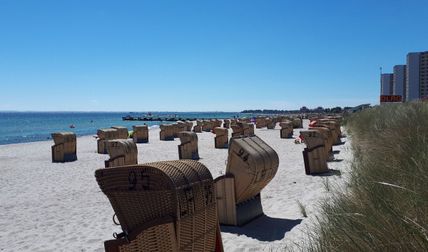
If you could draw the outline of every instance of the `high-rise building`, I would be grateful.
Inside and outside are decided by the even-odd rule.
[[[393,69],[393,95],[398,95],[402,97],[402,101],[404,102],[406,97],[406,65],[395,65]]]
[[[420,68],[419,72],[420,76],[420,81],[419,85],[420,89],[420,98],[428,98],[428,51],[424,52],[421,52],[420,55]]]
[[[412,52],[407,54],[406,61],[406,65],[396,65],[393,69],[393,74],[388,73],[386,74],[381,74],[381,103],[386,102],[393,102],[404,101],[408,102],[421,99],[428,100],[428,50],[423,52]]]
[[[392,95],[393,91],[393,74],[389,73],[384,73],[386,74],[381,74],[381,95]]]
[[[420,57],[420,53],[409,53],[407,56],[406,80],[406,101],[410,101],[419,99],[419,77],[420,73],[419,69]]]

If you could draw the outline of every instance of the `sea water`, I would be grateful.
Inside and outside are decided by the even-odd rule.
[[[51,139],[51,133],[64,131],[73,132],[78,136],[91,135],[96,135],[97,129],[106,128],[113,126],[124,126],[131,130],[133,125],[141,125],[145,122],[148,126],[155,127],[160,124],[173,123],[175,122],[143,121],[123,121],[122,117],[129,115],[136,117],[148,117],[148,112],[137,113],[117,112],[0,112],[0,144],[5,144],[41,141]],[[159,117],[164,118],[170,118],[174,117],[179,118],[217,119],[240,117],[249,116],[244,114],[227,112],[152,112],[151,116],[155,118]]]

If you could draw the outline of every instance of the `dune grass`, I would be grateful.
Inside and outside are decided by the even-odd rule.
[[[316,251],[428,251],[428,103],[410,103],[408,104],[393,104],[375,107],[352,115],[346,119],[346,126],[348,134],[352,139],[352,145],[354,156],[349,186],[345,191],[335,192],[328,202],[323,203],[322,214],[318,218],[318,222],[315,228],[310,231],[310,239],[305,250]]]

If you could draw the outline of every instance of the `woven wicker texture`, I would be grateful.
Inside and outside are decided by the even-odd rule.
[[[173,125],[165,124],[161,124],[160,127],[160,140],[174,140],[174,134],[175,126]]]
[[[186,127],[186,131],[192,131],[193,123],[192,121],[185,121]]]
[[[178,251],[178,246],[176,238],[177,238],[175,230],[174,222],[172,221],[167,223],[156,225],[149,227],[136,235],[130,242],[123,240],[110,240],[105,242],[105,246],[106,252],[126,252],[147,251],[151,251],[155,252],[160,251]],[[163,242],[159,242],[160,239]]]
[[[211,131],[213,127],[213,123],[209,120],[206,120],[202,121],[202,131],[209,132]]]
[[[300,131],[300,133],[303,137],[305,143],[307,147],[304,149],[303,154],[306,174],[322,173],[328,171],[327,162],[327,157],[325,143],[325,139],[320,131],[311,129],[312,130],[308,130]]]
[[[54,141],[54,145],[51,147],[52,155],[52,162],[64,162],[73,161],[77,159],[76,153],[77,149],[76,135],[74,133],[70,132],[55,132],[57,133],[52,133],[51,135]]]
[[[283,138],[288,138],[292,137],[293,133],[293,125],[291,121],[287,121],[283,122],[280,122],[280,126],[281,128],[280,133],[280,137]]]
[[[74,133],[70,132],[59,132],[55,133],[52,133],[51,135],[54,141],[54,144],[57,145],[63,145],[64,153],[76,153],[76,136]]]
[[[229,119],[224,119],[223,124],[223,128],[229,129],[230,127],[230,123],[231,123]]]
[[[108,197],[112,205],[123,230],[130,233],[145,223],[153,220],[165,218],[169,216],[174,218],[179,251],[213,251],[215,246],[217,219],[215,194],[212,177],[208,169],[201,163],[191,160],[182,160],[180,161],[169,161],[150,163],[140,165],[111,168],[97,170],[95,174],[98,183],[101,189]],[[161,238],[155,242],[164,242]]]
[[[111,158],[105,162],[105,167],[112,167],[137,164],[138,162],[138,150],[136,145],[133,140],[121,139],[114,140],[109,140],[107,143],[107,151]]]
[[[110,128],[118,130],[117,131],[116,139],[127,139],[129,135],[128,130],[126,127],[120,126],[114,126]]]
[[[303,128],[303,120],[300,118],[293,118],[292,123],[293,121],[293,128]]]
[[[324,138],[320,132],[312,129],[310,130],[304,130],[300,131],[300,133],[303,137],[305,143],[308,149],[309,147],[310,149],[320,145],[325,145],[325,143]]]
[[[276,123],[276,121],[272,118],[266,118],[266,125],[267,129],[275,129]]]
[[[257,117],[256,120],[256,128],[259,129],[265,127],[266,127],[266,118],[262,117]]]
[[[190,159],[197,160],[199,159],[198,148],[198,139],[197,134],[193,132],[183,131],[178,133],[181,143],[178,147],[179,155],[179,159]]]
[[[330,155],[334,141],[332,132],[333,131],[326,127],[309,127],[310,130],[315,130],[321,133],[322,136],[324,140],[324,152],[327,159]]]
[[[100,140],[109,140],[116,139],[118,138],[118,134],[116,129],[111,128],[109,129],[98,129],[97,131],[97,135]]]
[[[236,138],[232,138],[230,142],[228,161],[226,169],[226,174],[232,174],[235,178],[236,203],[242,202],[260,193],[260,192],[272,179],[275,175],[277,171],[279,163],[279,159],[277,154],[273,149],[257,136],[252,137]]]
[[[134,126],[133,127],[133,141],[136,143],[147,143],[149,140],[149,133],[148,126],[146,125],[136,125]]]
[[[228,129],[226,128],[217,127],[213,129],[213,131],[216,135],[214,140],[215,144],[215,148],[227,148],[228,146]]]

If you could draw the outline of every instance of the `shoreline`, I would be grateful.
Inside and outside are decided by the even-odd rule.
[[[103,167],[108,155],[96,154],[96,139],[90,136],[78,136],[77,141],[77,161],[68,163],[51,163],[51,148],[53,140],[5,145],[0,145],[0,183],[4,186],[0,187],[0,223],[3,227],[0,231],[0,250],[31,251],[56,251],[60,250],[75,251],[103,251],[103,241],[112,238],[113,232],[121,232],[120,227],[113,224],[111,220],[113,210],[106,196],[100,191],[94,176],[95,170]],[[302,153],[305,144],[294,144],[294,139],[280,139],[278,126],[275,130],[256,129],[255,133],[278,153],[280,161],[277,174],[261,193],[264,215],[242,227],[221,226],[223,242],[225,251],[239,251],[292,248],[297,243],[307,239],[305,232],[309,226],[313,225],[320,210],[318,204],[331,194],[325,190],[325,180],[343,187],[348,178],[347,164],[352,158],[352,153],[349,148],[349,139],[344,145],[333,147],[341,152],[335,157],[344,161],[329,163],[330,169],[342,171],[341,176],[305,176]],[[138,159],[139,163],[178,159],[177,146],[181,140],[167,141],[159,141],[159,129],[151,129],[149,133],[149,144],[138,144]],[[214,133],[203,132],[198,134],[200,160],[210,171],[214,179],[225,172],[228,149],[214,149]],[[305,206],[308,217],[303,218],[297,200]],[[294,129],[295,137],[301,129]],[[304,120],[304,126],[307,127],[308,121]]]

